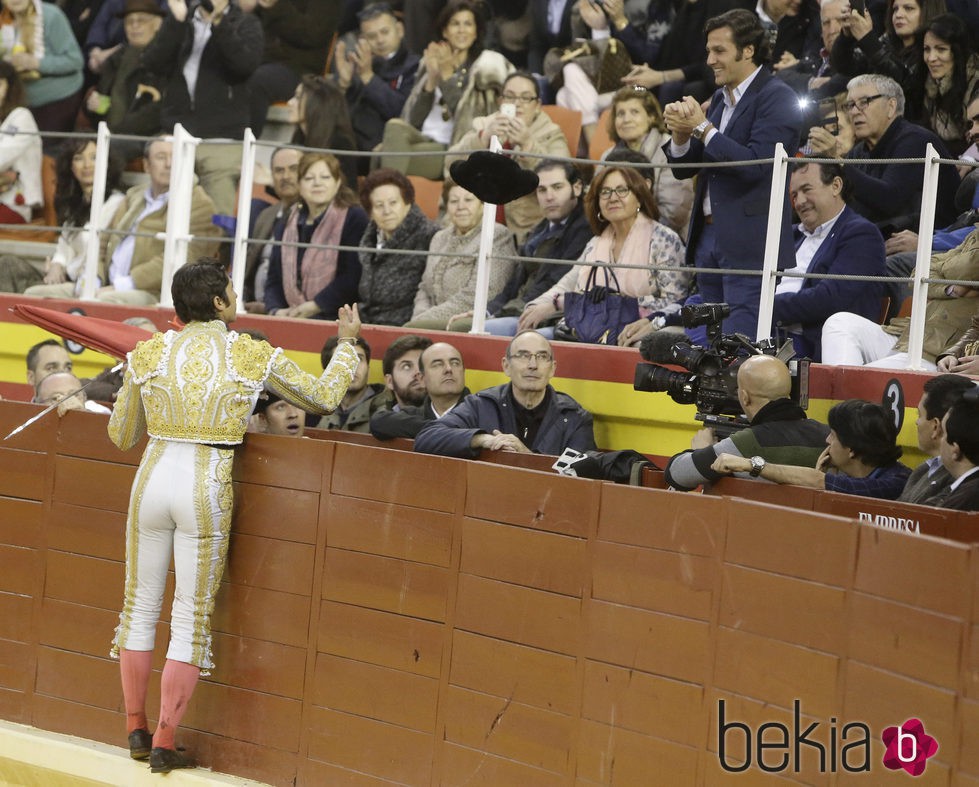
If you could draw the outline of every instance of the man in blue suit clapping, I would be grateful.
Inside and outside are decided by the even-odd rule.
[[[672,137],[663,149],[671,163],[737,162],[770,159],[780,141],[788,152],[797,150],[802,119],[795,94],[785,83],[774,78],[766,66],[770,45],[757,15],[739,8],[709,19],[705,27],[707,35],[707,65],[713,70],[718,87],[705,114],[692,95],[667,105],[663,113]],[[687,264],[710,269],[762,269],[771,188],[772,166],[768,165],[672,169],[676,178],[690,178],[700,172],[687,242]],[[725,333],[740,332],[754,339],[756,335],[761,277],[699,273],[696,280],[704,302],[727,302],[732,310],[722,327]],[[780,228],[779,269],[794,266],[790,208],[786,198]]]

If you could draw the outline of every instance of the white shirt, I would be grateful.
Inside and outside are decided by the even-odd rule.
[[[950,492],[955,491],[966,479],[979,471],[979,465],[967,471],[957,478],[949,487]]]
[[[201,15],[201,10],[199,6],[195,11],[191,21],[194,29],[192,48],[183,68],[183,73],[191,101],[193,107],[197,79],[199,75],[200,63],[203,51],[212,34],[211,22],[203,19]]]
[[[443,116],[443,107],[441,103],[442,94],[440,88],[436,86],[434,92],[432,108],[422,124],[421,133],[436,142],[446,145],[450,145],[453,129],[453,119],[445,120]]]
[[[560,31],[562,19],[567,0],[548,0],[547,9],[547,26],[550,34],[556,36]]]
[[[146,203],[143,210],[128,229],[128,234],[122,240],[113,252],[109,269],[109,283],[118,291],[129,291],[135,289],[130,273],[136,238],[132,233],[137,230],[139,223],[149,214],[162,209],[168,202],[169,193],[165,192],[158,197],[153,197],[151,189],[147,188],[144,197]]]
[[[810,232],[801,223],[798,228],[805,236],[795,253],[796,265],[785,272],[802,274],[808,272],[812,261],[822,244],[829,235],[833,227],[843,211],[841,209],[836,215]],[[801,289],[805,279],[797,277],[783,277],[776,288],[776,295],[780,294],[797,292]]]

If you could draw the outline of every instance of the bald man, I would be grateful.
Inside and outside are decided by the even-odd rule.
[[[83,384],[71,371],[51,373],[36,384],[34,401],[39,404],[48,405],[59,403],[58,414],[62,417],[68,410],[77,410],[108,414],[112,410],[88,399],[86,391],[81,389]]]
[[[418,364],[426,390],[425,400],[418,406],[403,406],[395,410],[384,410],[376,412],[370,417],[370,431],[373,436],[382,440],[404,437],[413,439],[428,421],[440,419],[471,393],[465,385],[465,367],[460,351],[449,343],[437,342],[424,349],[419,357]]]
[[[691,443],[691,449],[673,457],[666,467],[666,482],[678,490],[688,491],[724,476],[711,467],[722,453],[750,459],[752,467],[747,475],[757,477],[766,462],[813,468],[825,447],[830,427],[807,418],[805,411],[790,399],[791,377],[785,364],[771,356],[759,355],[744,360],[738,371],[738,400],[750,422],[750,426],[718,442],[708,427],[697,432]]]

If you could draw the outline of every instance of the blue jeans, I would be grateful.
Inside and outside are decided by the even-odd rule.
[[[515,336],[517,332],[517,326],[519,321],[519,317],[501,317],[486,320],[485,325],[485,329],[489,334],[497,336]],[[540,334],[549,340],[553,340],[554,336],[554,330],[552,326],[537,329]]]

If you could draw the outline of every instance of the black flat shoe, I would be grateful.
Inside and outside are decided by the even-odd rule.
[[[131,758],[137,760],[144,760],[150,756],[152,745],[152,735],[145,729],[135,729],[130,733],[128,738],[130,754]]]
[[[168,773],[175,769],[192,768],[196,768],[196,763],[188,757],[175,750],[158,747],[153,747],[149,756],[151,771],[153,773]]]

